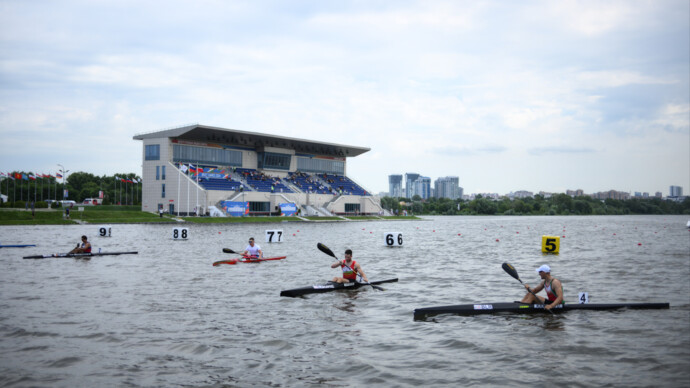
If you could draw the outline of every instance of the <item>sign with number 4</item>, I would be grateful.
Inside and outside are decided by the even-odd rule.
[[[587,292],[580,292],[578,295],[579,304],[588,304],[589,302],[589,297]]]

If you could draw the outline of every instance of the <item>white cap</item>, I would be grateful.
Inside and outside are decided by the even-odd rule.
[[[548,265],[544,264],[537,269],[536,270],[537,273],[541,272],[550,273],[550,267]]]

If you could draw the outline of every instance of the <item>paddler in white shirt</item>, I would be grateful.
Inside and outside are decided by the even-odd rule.
[[[363,281],[369,283],[368,279],[366,275],[363,271],[359,263],[353,260],[352,259],[352,250],[348,249],[345,252],[345,260],[339,261],[332,264],[330,268],[335,268],[341,266],[343,273],[343,277],[334,277],[332,281],[337,283],[341,283],[356,282],[358,273],[362,277]]]
[[[259,245],[255,244],[255,240],[252,236],[249,240],[249,245],[246,247],[244,253],[243,251],[243,256],[247,256],[252,259],[263,259],[263,254],[261,249]]]
[[[523,303],[540,303],[545,305],[544,309],[549,310],[555,306],[563,303],[563,287],[561,281],[551,276],[551,268],[545,264],[536,269],[536,270],[543,281],[530,292],[529,284],[523,284],[528,291],[521,301]],[[532,293],[536,294],[543,289],[546,291],[548,298],[533,295]]]

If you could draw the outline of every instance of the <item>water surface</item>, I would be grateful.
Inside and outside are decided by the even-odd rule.
[[[686,228],[687,216],[594,216],[590,217],[428,217],[421,221],[253,224],[249,225],[183,225],[191,231],[188,241],[172,241],[172,225],[113,225],[111,238],[96,237],[99,225],[57,226],[0,226],[0,241],[4,244],[38,244],[38,248],[0,249],[0,380],[3,386],[126,386],[283,387],[306,386],[513,386],[558,384],[572,386],[690,386],[690,234]],[[556,315],[439,316],[426,322],[412,320],[414,308],[453,304],[520,300],[523,286],[500,268],[504,261],[512,263],[527,284],[539,281],[534,269],[546,262],[565,286],[566,301],[575,303],[579,291],[588,291],[591,303],[640,302],[671,302],[671,310],[578,312]],[[349,247],[371,280],[398,277],[399,283],[384,284],[385,292],[365,287],[357,291],[311,295],[301,298],[280,298],[280,290],[318,283],[339,274],[329,267],[333,259],[315,248],[321,241],[339,255]],[[255,237],[267,255],[288,255],[283,261],[213,267],[213,261],[233,257],[221,252],[222,247],[243,251],[249,236]],[[97,251],[139,251],[139,255],[95,257],[88,261],[63,258],[24,261],[21,256],[69,251],[85,233]],[[561,236],[561,254],[544,256],[540,251],[542,234]],[[403,248],[384,247],[384,232],[401,232],[404,239]],[[263,243],[265,230],[283,229],[283,243]]]

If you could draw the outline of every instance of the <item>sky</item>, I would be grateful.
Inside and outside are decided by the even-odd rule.
[[[50,1],[0,0],[0,172],[23,171],[51,174],[61,169],[104,175],[129,172],[141,174],[142,144],[132,136],[192,123],[362,147],[372,150],[347,162],[347,175],[374,193],[388,190],[388,175],[411,172],[430,177],[458,176],[465,193],[554,192],[581,189],[588,193],[612,190],[669,194],[669,185],[682,186],[684,195],[690,193],[690,0],[432,1],[180,1],[76,0]]]

